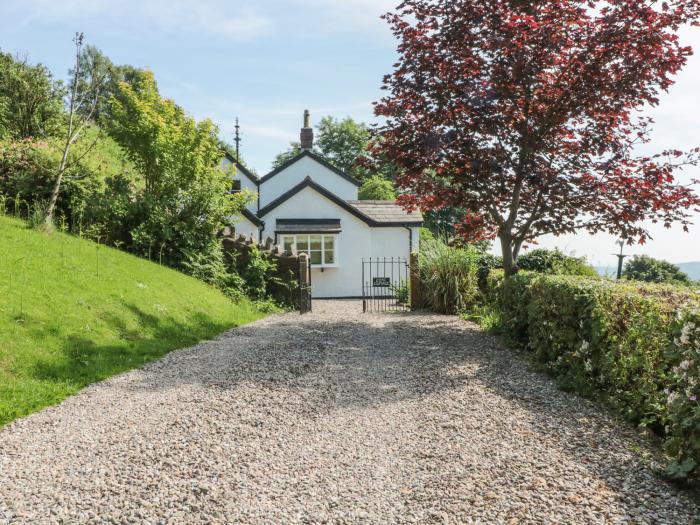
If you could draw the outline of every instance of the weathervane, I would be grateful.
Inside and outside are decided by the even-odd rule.
[[[235,131],[235,136],[234,140],[236,147],[236,160],[240,161],[240,144],[241,140],[240,135],[239,129],[240,131],[239,120],[237,116],[236,118]]]

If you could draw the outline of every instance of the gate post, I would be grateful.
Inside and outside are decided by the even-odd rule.
[[[411,310],[418,310],[421,306],[421,289],[419,270],[418,266],[419,256],[417,252],[412,252],[410,255],[410,298],[410,302]]]
[[[312,310],[311,287],[311,272],[310,257],[305,253],[301,253],[298,258],[299,264],[299,310],[301,314],[307,313]]]

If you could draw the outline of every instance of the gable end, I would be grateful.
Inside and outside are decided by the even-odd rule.
[[[305,188],[311,188],[338,206],[361,220],[371,227],[416,226],[422,225],[422,217],[418,220],[385,221],[377,220],[364,213],[356,207],[338,197],[323,187],[313,181],[310,177],[306,177],[303,181],[292,188],[259,210],[258,216],[262,217],[285,202]]]
[[[336,167],[320,156],[310,151],[307,150],[300,153],[280,166],[276,168],[258,180],[260,184],[261,184],[269,180],[298,161],[306,157],[309,157],[342,178],[358,187],[361,185],[361,182]]]

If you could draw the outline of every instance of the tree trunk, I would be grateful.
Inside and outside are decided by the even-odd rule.
[[[70,98],[68,116],[68,126],[65,145],[58,171],[50,199],[45,214],[45,224],[47,228],[53,227],[53,217],[63,178],[67,163],[69,152],[71,145],[76,139],[83,126],[74,122],[76,107],[76,100],[78,92],[78,83],[81,73],[80,62],[80,58],[83,40],[83,33],[76,33],[75,42],[76,49],[75,62],[75,67],[71,83]]]
[[[501,245],[502,254],[504,270],[506,277],[514,275],[518,271],[514,254],[514,245],[512,237],[508,234],[501,233],[499,237]]]
[[[66,144],[52,192],[46,211],[45,220],[46,226],[50,228],[53,224],[53,217],[56,206],[67,161],[70,145],[70,139]]]

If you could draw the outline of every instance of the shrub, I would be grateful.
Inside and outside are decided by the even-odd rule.
[[[526,349],[556,377],[562,386],[588,396],[600,398],[612,405],[628,420],[647,427],[664,437],[666,452],[669,458],[668,472],[672,477],[697,480],[700,476],[700,346],[700,296],[686,288],[618,282],[570,276],[554,276],[523,272],[505,280],[502,272],[492,272],[487,281],[486,300],[499,313],[500,327],[511,341]]]
[[[655,259],[651,257],[642,255],[643,256],[635,256],[626,263],[623,273],[624,277],[630,280],[658,283],[679,284],[688,285],[692,283],[691,279],[675,265],[666,261]]]
[[[585,257],[578,258],[565,254],[558,249],[550,250],[538,248],[525,253],[519,256],[517,260],[518,267],[523,270],[531,271],[540,273],[560,275],[575,275],[591,277],[597,277],[598,275],[594,268],[587,263]]]
[[[666,400],[667,420],[666,430],[669,437],[665,443],[665,450],[674,460],[669,467],[669,474],[680,479],[694,475],[699,478],[700,461],[700,307],[696,304],[678,313],[671,326],[672,342],[667,356],[671,365],[668,381],[664,392]]]
[[[442,313],[454,313],[466,310],[474,306],[479,296],[477,265],[478,253],[473,247],[461,248],[450,247],[438,240],[429,240],[422,243],[419,269],[423,301],[433,310]]]
[[[478,280],[480,289],[485,290],[486,285],[489,274],[494,270],[501,269],[503,268],[503,263],[502,256],[492,254],[486,251],[480,250],[478,255],[477,266]]]

